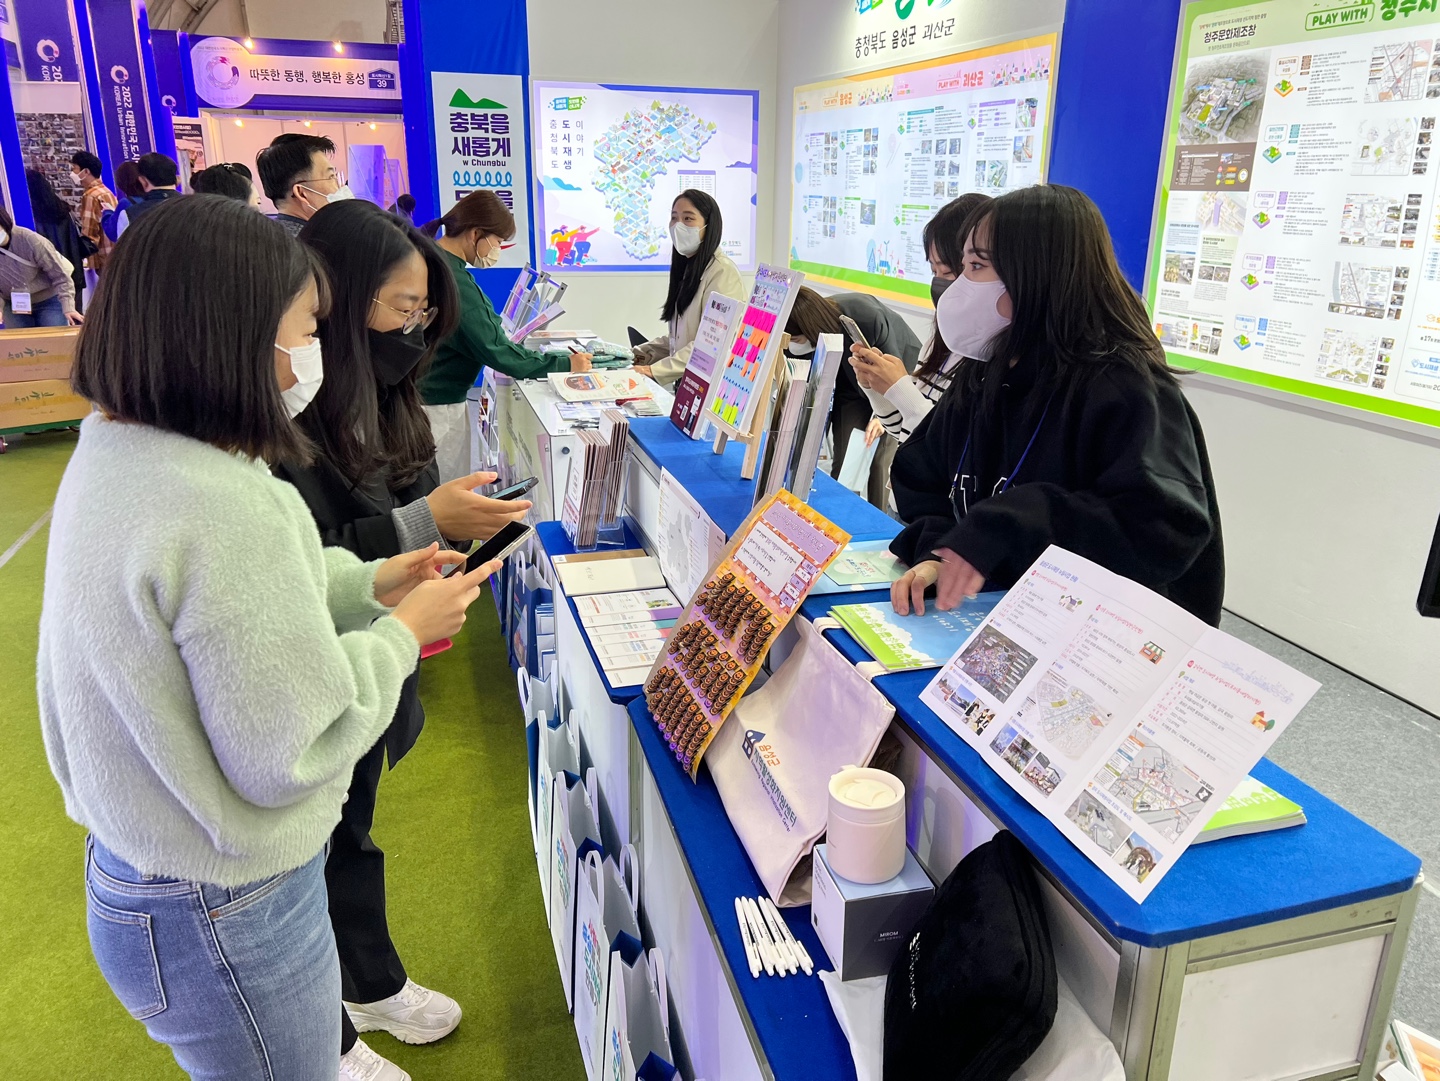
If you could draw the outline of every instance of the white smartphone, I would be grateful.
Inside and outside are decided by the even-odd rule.
[[[865,348],[873,348],[865,337],[858,325],[853,319],[843,313],[840,317],[840,321],[845,330],[853,341],[857,342]]]

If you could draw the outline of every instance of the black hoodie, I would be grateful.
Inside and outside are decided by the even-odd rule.
[[[1219,624],[1224,584],[1223,546],[1214,484],[1200,424],[1174,378],[1145,373],[1123,362],[1097,360],[1055,371],[1024,361],[1013,367],[987,365],[983,378],[1004,380],[994,395],[969,393],[958,376],[944,398],[895,455],[891,482],[901,519],[909,523],[891,545],[892,552],[911,566],[944,547],[954,551],[987,577],[987,589],[1008,589],[1052,542],[1154,590],[1214,626]],[[968,438],[970,443],[965,473],[975,477],[966,511],[954,509],[950,492]],[[1009,489],[994,493],[999,480],[1011,477]]]

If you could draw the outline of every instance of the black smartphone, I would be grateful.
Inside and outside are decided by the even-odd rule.
[[[526,494],[538,484],[538,478],[533,476],[495,492],[490,498],[507,501],[516,499]]]
[[[503,560],[511,554],[534,533],[533,527],[517,522],[506,523],[503,528],[469,554],[464,564],[453,567],[447,574],[447,578],[460,572],[462,565],[465,573],[470,573],[484,564],[496,559]]]

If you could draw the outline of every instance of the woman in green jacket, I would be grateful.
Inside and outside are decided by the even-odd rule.
[[[584,371],[590,368],[591,355],[577,354],[552,362],[540,353],[510,341],[492,304],[469,272],[469,267],[490,268],[497,264],[503,244],[513,239],[517,228],[512,214],[492,191],[479,190],[461,199],[446,215],[426,225],[422,231],[435,238],[454,274],[460,295],[460,322],[454,333],[439,346],[419,386],[426,413],[430,419],[441,483],[471,474],[473,428],[468,419],[466,396],[485,365],[516,379],[536,378],[552,371]]]

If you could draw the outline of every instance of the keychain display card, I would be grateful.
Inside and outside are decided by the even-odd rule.
[[[1317,682],[1203,621],[1158,595],[1077,555],[1051,545],[948,661],[920,697],[992,767],[1136,902],[1143,902],[1319,687]]]
[[[774,636],[787,624],[815,583],[848,543],[849,535],[783,489],[754,509],[734,535],[675,625],[645,684],[647,703],[673,754],[694,780],[706,749],[757,673]]]

